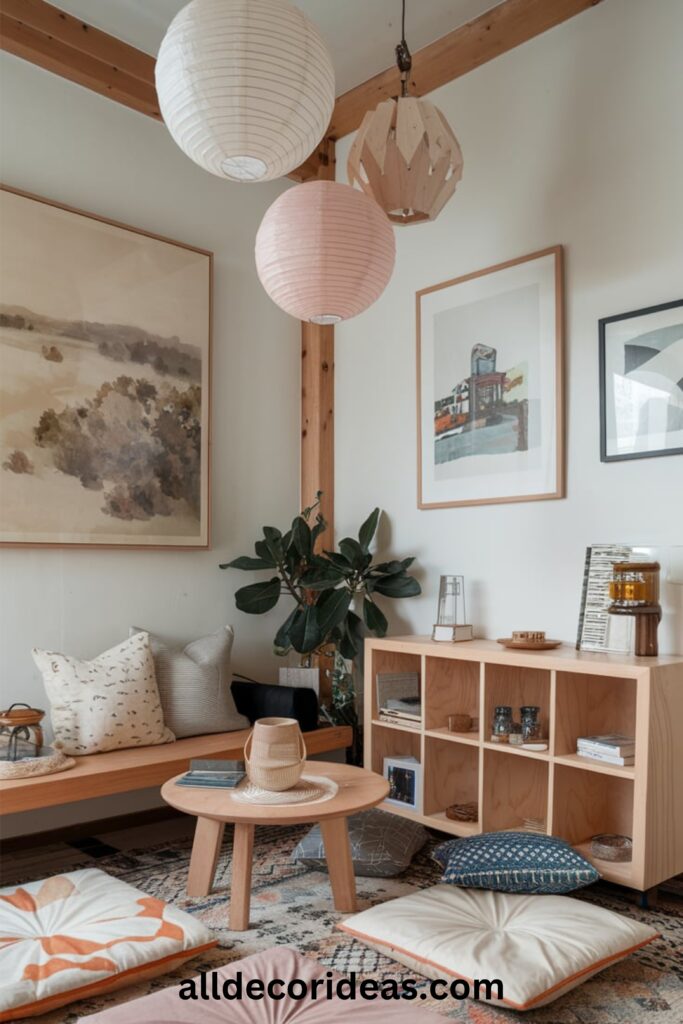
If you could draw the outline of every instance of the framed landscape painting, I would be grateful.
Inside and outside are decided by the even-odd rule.
[[[418,457],[418,507],[425,509],[558,498],[564,497],[563,328],[562,248],[557,246],[418,291],[417,296]]]
[[[601,319],[599,325],[601,444],[601,462],[668,455],[683,454],[683,298],[667,303]]]
[[[0,542],[7,544],[197,548],[209,546],[209,485],[211,254],[5,187],[0,190],[0,377]]]

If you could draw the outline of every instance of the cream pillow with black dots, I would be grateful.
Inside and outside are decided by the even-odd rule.
[[[176,739],[173,733],[165,726],[148,634],[139,633],[91,661],[85,661],[59,653],[33,648],[33,658],[41,673],[49,701],[55,746],[65,754],[77,756],[124,748],[162,744]]]

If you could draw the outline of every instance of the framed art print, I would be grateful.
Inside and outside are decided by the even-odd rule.
[[[211,291],[211,253],[4,187],[0,191],[0,220],[3,229],[0,269],[0,542],[12,544],[196,548],[209,546],[209,438]]]
[[[676,454],[683,454],[683,299],[601,319],[599,325],[601,458],[603,462]]]
[[[421,777],[422,768],[420,763],[417,759],[410,756],[397,756],[383,758],[383,774],[389,785],[389,793],[384,803],[421,813]]]
[[[418,291],[417,296],[418,458],[418,507],[425,509],[556,498],[564,497],[563,327],[562,248],[557,246]]]

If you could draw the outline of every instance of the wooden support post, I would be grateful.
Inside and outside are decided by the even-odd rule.
[[[322,513],[327,523],[327,529],[318,542],[321,548],[331,548],[334,540],[334,327],[302,322],[301,339],[302,372],[301,381],[301,507],[307,507],[313,502],[318,491],[323,491]],[[325,139],[316,152],[319,179],[334,180],[335,172],[334,143]]]

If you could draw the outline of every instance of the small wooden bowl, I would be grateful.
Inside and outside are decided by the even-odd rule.
[[[560,646],[563,641],[551,639],[546,639],[542,641],[519,640],[515,640],[511,637],[505,638],[498,638],[497,642],[505,647],[509,649],[534,650],[547,650],[556,648]]]
[[[447,807],[445,811],[446,817],[452,820],[467,822],[476,822],[478,819],[478,805],[475,801],[470,803],[456,804]]]

